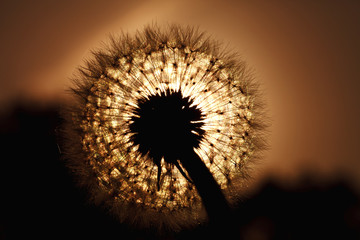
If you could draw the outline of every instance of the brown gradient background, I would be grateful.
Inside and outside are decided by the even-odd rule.
[[[67,99],[64,90],[70,86],[69,80],[75,69],[89,54],[89,50],[101,46],[101,41],[106,40],[108,34],[123,31],[133,32],[151,22],[188,24],[198,26],[223,42],[231,50],[237,51],[254,70],[257,79],[262,86],[272,124],[268,141],[270,148],[257,168],[255,178],[261,179],[265,176],[273,176],[284,182],[293,182],[306,172],[310,172],[322,181],[329,181],[340,176],[348,178],[360,191],[360,161],[359,157],[360,115],[359,98],[360,87],[360,5],[358,1],[250,1],[218,1],[212,0],[196,1],[192,0],[170,1],[60,1],[9,1],[1,1],[0,12],[1,35],[0,42],[0,98],[1,114],[5,114],[16,104],[20,102],[45,106]]]

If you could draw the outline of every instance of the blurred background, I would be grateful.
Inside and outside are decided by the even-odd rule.
[[[263,0],[247,1],[184,0],[180,1],[91,1],[1,0],[0,5],[0,136],[2,154],[0,160],[1,185],[0,239],[13,239],[25,237],[52,238],[56,236],[63,238],[123,237],[128,234],[137,239],[158,238],[149,231],[135,231],[86,201],[86,192],[76,187],[72,177],[60,159],[61,151],[58,147],[56,135],[60,124],[59,109],[68,98],[66,90],[72,85],[70,79],[76,68],[88,58],[91,50],[100,47],[110,33],[127,32],[133,33],[150,23],[166,24],[171,23],[187,24],[198,27],[224,43],[228,50],[238,52],[253,70],[257,80],[261,85],[271,123],[268,140],[269,148],[262,159],[253,168],[253,179],[244,190],[244,198],[234,212],[237,236],[246,239],[294,239],[336,237],[343,239],[360,239],[360,160],[358,152],[360,145],[360,27],[360,3],[356,1],[267,1]],[[173,239],[198,238],[210,233],[206,225],[172,235]]]

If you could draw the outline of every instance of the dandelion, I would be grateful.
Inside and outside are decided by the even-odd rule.
[[[123,221],[144,227],[148,227],[177,229],[203,221],[206,219],[205,209],[209,217],[217,211],[226,211],[227,205],[225,200],[231,203],[236,197],[237,189],[247,176],[247,167],[261,146],[261,108],[257,100],[256,88],[244,62],[221,52],[217,43],[191,27],[172,26],[165,30],[150,25],[133,37],[124,34],[118,37],[111,37],[108,46],[93,53],[93,59],[86,62],[85,66],[80,68],[72,89],[74,100],[69,110],[69,118],[66,128],[68,135],[66,150],[69,165],[79,178],[80,184],[87,187],[94,202],[105,206]]]

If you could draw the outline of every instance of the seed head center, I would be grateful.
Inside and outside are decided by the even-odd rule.
[[[184,149],[197,148],[204,134],[202,127],[203,123],[202,121],[204,117],[200,110],[195,106],[190,98],[184,97],[180,91],[174,92],[167,90],[167,91],[154,95],[139,100],[133,116],[131,120],[130,129],[133,133],[132,140],[134,144],[139,146],[139,151],[143,154],[149,154],[151,158],[158,159],[164,157],[166,161],[172,161],[178,159]]]

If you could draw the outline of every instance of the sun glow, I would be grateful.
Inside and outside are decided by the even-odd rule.
[[[127,182],[126,188],[122,187],[117,196],[153,207],[169,208],[189,206],[198,197],[195,188],[188,189],[190,184],[176,169],[164,164],[162,169],[165,174],[160,192],[155,189],[156,171],[150,159],[141,159],[128,137],[129,127],[129,120],[133,114],[132,108],[140,97],[146,97],[150,94],[159,94],[166,89],[183,92],[184,97],[190,97],[205,115],[203,130],[206,130],[206,138],[196,150],[215,177],[223,190],[230,184],[230,179],[234,179],[239,172],[238,167],[243,164],[252,152],[251,140],[246,139],[246,132],[250,130],[251,112],[251,97],[241,91],[242,86],[233,82],[222,61],[218,60],[212,56],[196,52],[191,54],[184,49],[165,47],[163,49],[146,56],[143,52],[137,52],[133,57],[133,67],[129,68],[125,58],[119,59],[119,67],[106,67],[106,76],[99,78],[94,84],[94,88],[89,97],[89,103],[84,110],[87,116],[82,122],[81,127],[86,133],[83,138],[83,144],[84,150],[90,153],[89,162],[97,171],[101,186],[110,192],[114,190],[113,182],[120,183]],[[240,147],[244,157],[234,156],[234,148]],[[169,192],[170,184],[174,189],[175,194]],[[157,202],[152,200],[151,194],[155,194]]]
[[[73,113],[72,120],[81,132],[81,148],[86,157],[81,166],[87,166],[88,176],[96,176],[95,197],[107,195],[106,201],[111,205],[127,206],[131,204],[135,204],[146,210],[166,213],[188,209],[194,219],[198,218],[201,201],[196,189],[174,165],[161,159],[161,174],[159,181],[161,188],[157,188],[158,167],[148,155],[144,155],[139,152],[139,146],[132,141],[133,134],[130,127],[136,114],[139,99],[148,99],[152,96],[180,92],[184,98],[191,98],[191,104],[199,109],[204,117],[200,121],[204,135],[195,151],[206,165],[225,194],[231,191],[235,184],[243,179],[245,166],[253,154],[256,147],[253,127],[256,115],[254,109],[254,96],[249,87],[249,78],[241,61],[236,64],[229,60],[224,60],[204,42],[191,42],[191,36],[186,40],[174,35],[165,41],[153,36],[148,35],[138,42],[129,42],[122,50],[114,43],[114,49],[98,54],[97,66],[89,65],[89,72],[84,74],[86,79],[76,93],[80,103],[79,109]]]

